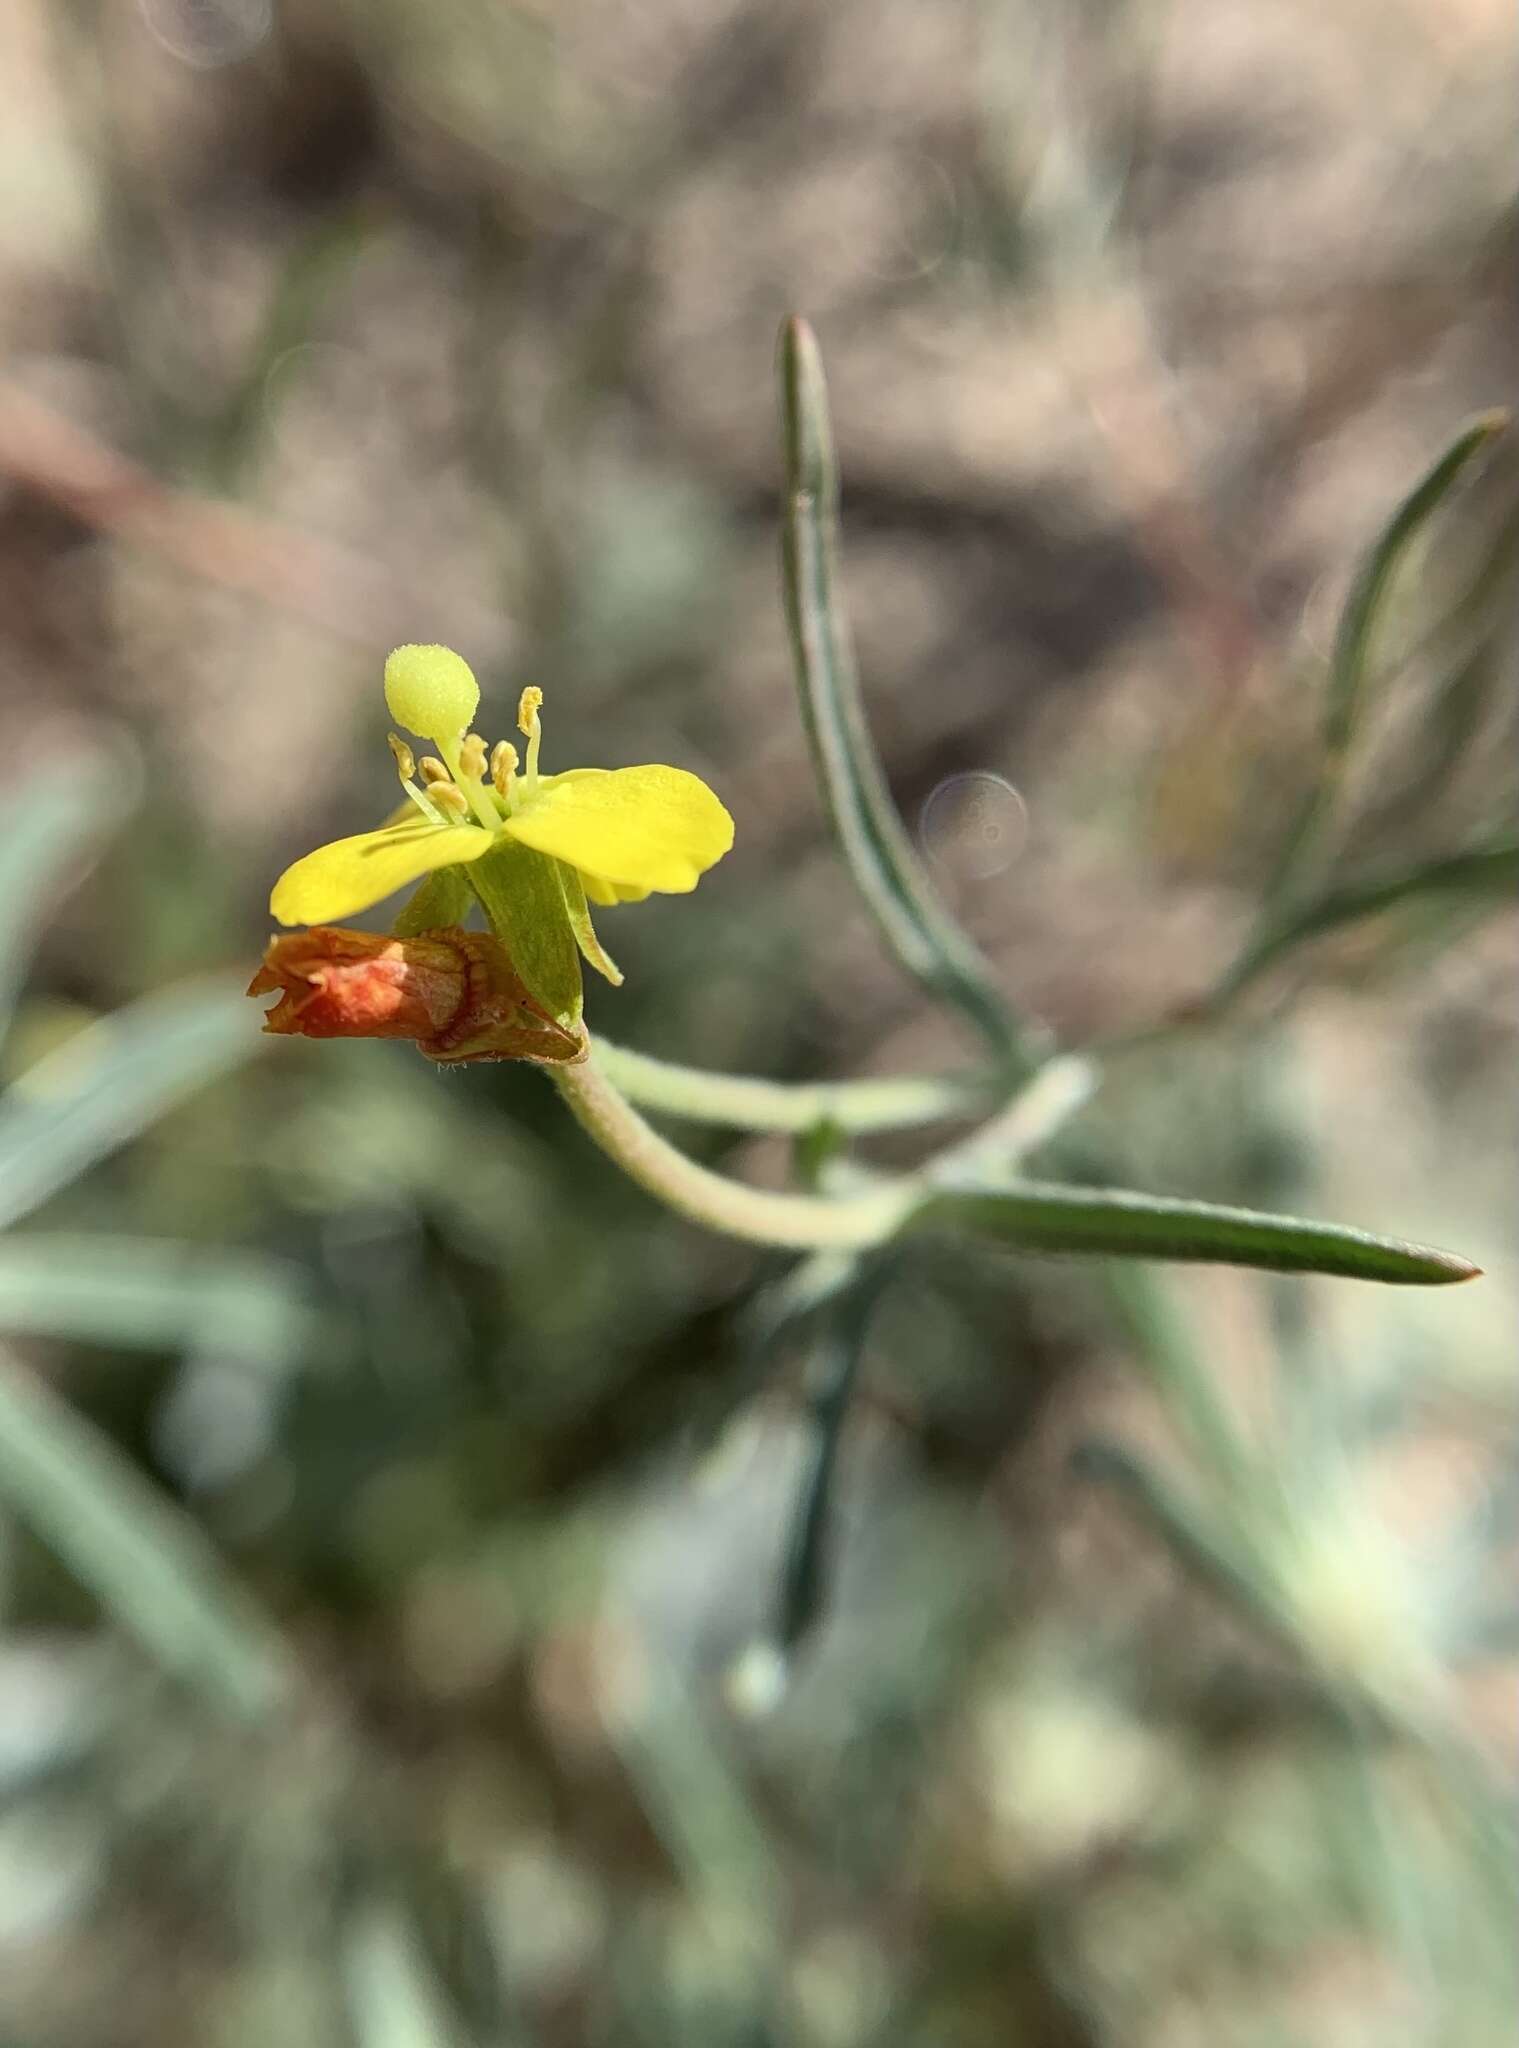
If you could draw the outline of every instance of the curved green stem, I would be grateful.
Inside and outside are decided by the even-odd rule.
[[[859,1251],[883,1243],[904,1228],[965,1230],[1023,1251],[1195,1261],[1331,1273],[1403,1284],[1446,1284],[1475,1277],[1478,1269],[1456,1255],[1344,1227],[1119,1189],[1053,1185],[994,1175],[993,1139],[1007,1130],[1015,1105],[964,1144],[949,1149],[905,1179],[869,1182],[833,1198],[750,1189],[691,1161],[651,1127],[592,1060],[547,1069],[569,1108],[594,1141],[644,1190],[692,1222],[755,1243],[815,1251]],[[1049,1071],[1074,1066],[1032,1123],[1044,1127],[1076,1100],[1081,1062],[1058,1062]]]
[[[835,1199],[751,1189],[692,1161],[655,1131],[619,1092],[594,1057],[581,1065],[547,1068],[557,1089],[584,1130],[636,1183],[679,1214],[706,1227],[755,1243],[799,1249],[859,1249],[878,1243],[893,1234],[921,1197],[897,1184]]]
[[[611,1044],[598,1033],[594,1056],[606,1075],[628,1097],[648,1109],[676,1117],[740,1129],[801,1133],[826,1123],[855,1134],[972,1118],[997,1099],[997,1082],[973,1073],[961,1076],[895,1076],[844,1082],[788,1083],[757,1077],[733,1075],[671,1063]]]

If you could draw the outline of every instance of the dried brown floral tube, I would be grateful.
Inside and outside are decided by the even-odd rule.
[[[412,1040],[429,1059],[447,1064],[517,1058],[572,1064],[586,1058],[586,1036],[567,1031],[535,1001],[517,975],[506,949],[491,935],[450,927],[404,937],[317,926],[271,939],[248,995],[280,994],[264,1023],[267,1032],[316,1038],[395,1038]]]

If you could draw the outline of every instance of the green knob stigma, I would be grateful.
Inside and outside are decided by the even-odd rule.
[[[446,745],[456,742],[472,722],[479,700],[479,687],[470,666],[453,650],[439,645],[405,645],[394,650],[386,661],[384,683],[387,705],[394,720],[408,730]]]

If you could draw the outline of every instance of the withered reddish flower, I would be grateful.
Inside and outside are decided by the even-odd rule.
[[[377,1037],[411,1039],[428,1058],[447,1064],[515,1058],[571,1063],[587,1057],[586,1037],[566,1031],[527,991],[499,939],[452,926],[405,938],[328,926],[272,938],[247,994],[280,994],[265,1019],[266,1032],[322,1038]]]

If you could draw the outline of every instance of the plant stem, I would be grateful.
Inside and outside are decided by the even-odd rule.
[[[997,1081],[973,1073],[960,1076],[895,1076],[844,1082],[788,1083],[677,1065],[614,1045],[598,1034],[594,1054],[604,1073],[635,1103],[671,1116],[741,1129],[801,1133],[826,1123],[848,1133],[865,1133],[973,1117],[998,1097]]]
[[[802,1249],[859,1249],[885,1241],[918,1203],[919,1193],[897,1184],[835,1199],[752,1189],[698,1165],[657,1133],[621,1094],[594,1057],[581,1065],[549,1067],[550,1077],[583,1129],[637,1184],[678,1213],[703,1226],[754,1243]]]

